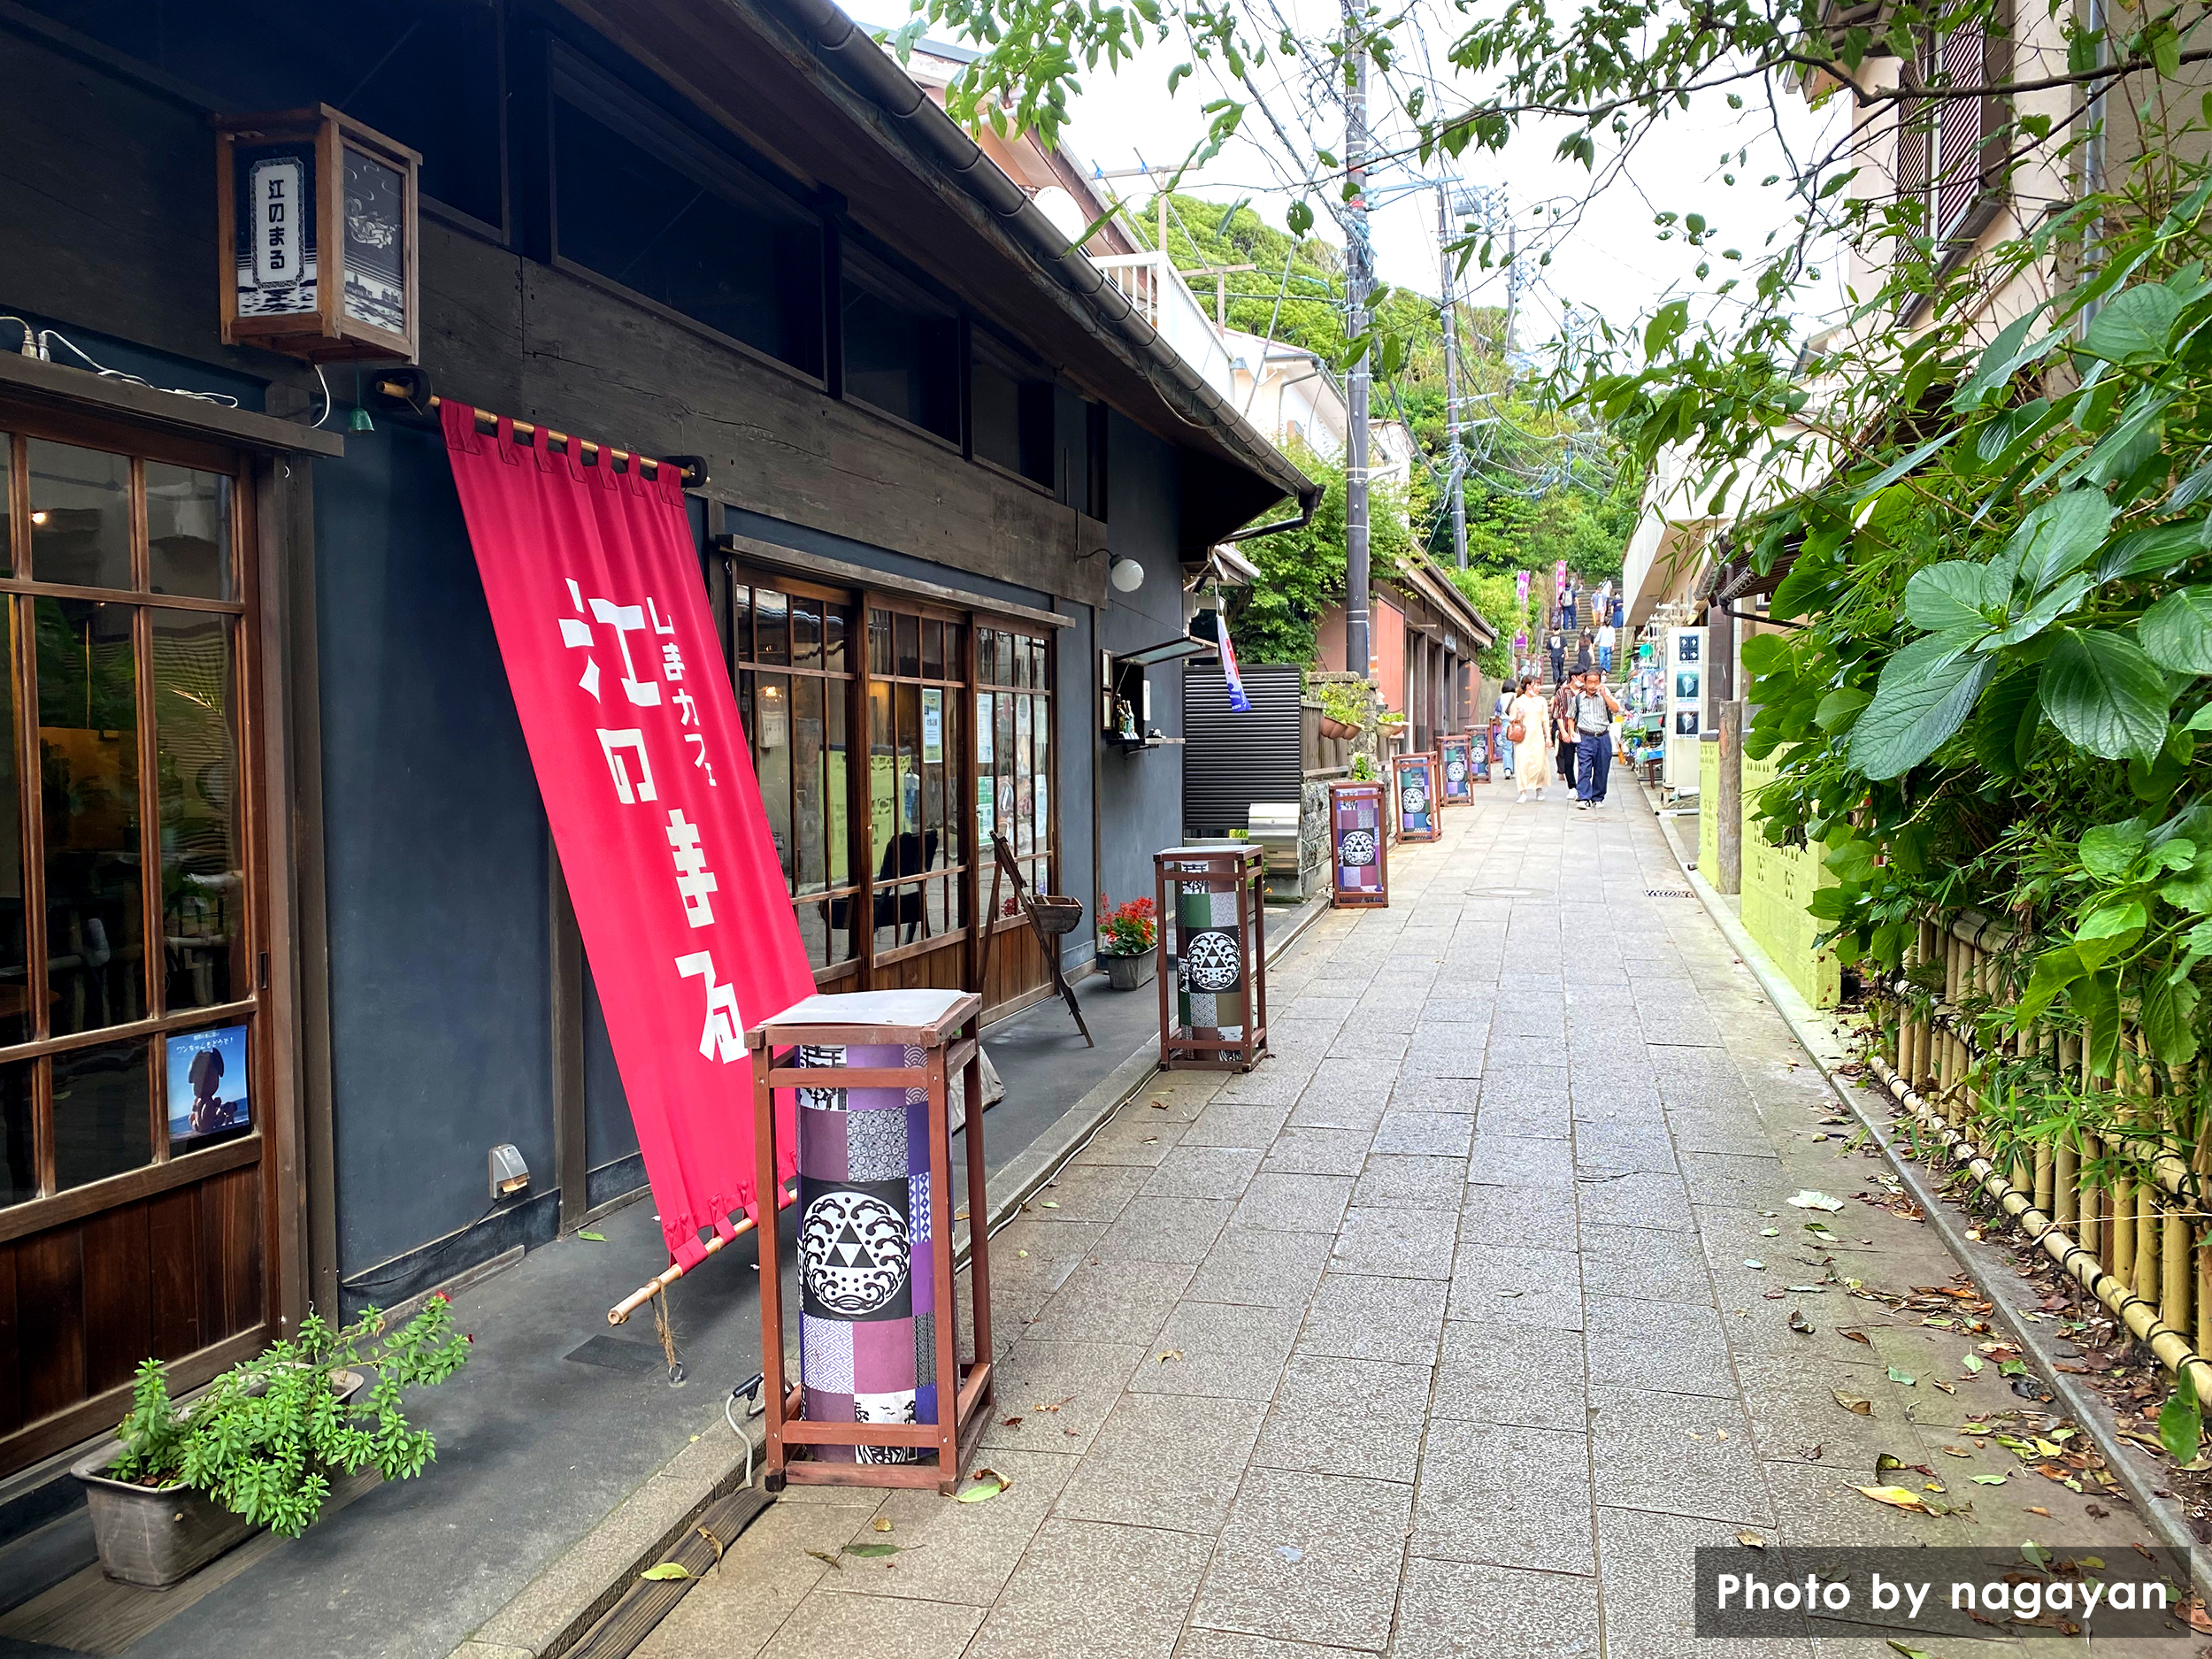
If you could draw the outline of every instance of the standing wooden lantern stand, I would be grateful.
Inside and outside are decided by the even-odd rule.
[[[1432,752],[1420,751],[1393,757],[1394,792],[1400,841],[1405,842],[1429,842],[1440,839],[1441,832],[1436,757]]]
[[[1475,738],[1464,733],[1445,735],[1440,739],[1440,767],[1442,783],[1441,800],[1444,804],[1471,804],[1471,792],[1479,772],[1474,757]],[[1482,781],[1487,781],[1486,752],[1480,773]]]
[[[1386,786],[1379,780],[1336,780],[1328,785],[1332,908],[1388,907],[1387,857],[1389,816]]]
[[[1265,1054],[1267,1018],[1262,888],[1263,854],[1256,845],[1173,848],[1156,855],[1156,909],[1159,920],[1161,1062],[1163,1069],[1252,1069]]]
[[[954,1258],[954,1187],[949,1141],[951,1091],[956,1078],[964,1089],[969,1213],[985,1215],[984,1115],[978,1041],[981,998],[972,993],[925,989],[810,996],[747,1034],[753,1062],[757,1192],[776,1191],[775,1089],[800,1091],[798,1238],[803,1383],[788,1385],[782,1336],[780,1244],[775,1226],[757,1228],[766,1422],[765,1483],[928,1487],[953,1494],[994,1406],[987,1232],[971,1227],[969,1273],[975,1362],[960,1363]],[[926,1168],[912,1168],[911,1135],[918,1125],[926,1136]],[[810,1170],[810,1133],[832,1168]]]

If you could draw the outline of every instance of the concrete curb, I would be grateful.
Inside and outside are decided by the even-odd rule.
[[[2013,1301],[2022,1281],[2010,1256],[1988,1243],[1965,1237],[1965,1222],[1931,1181],[1924,1165],[1899,1156],[1891,1126],[1870,1109],[1869,1094],[1887,1102],[1886,1094],[1839,1075],[1835,1068],[1853,1056],[1843,1030],[1805,1002],[1695,867],[1685,865],[1685,874],[1698,898],[1815,1064],[1834,1096],[1870,1135],[1943,1245],[1962,1263],[2001,1322],[2070,1417],[2088,1429],[2136,1510],[2167,1548],[2187,1553],[2195,1585],[2212,1587],[2212,1554],[2199,1543],[2179,1502],[2156,1495],[2167,1478],[2155,1463],[2117,1432],[2118,1420],[2103,1398],[2072,1374],[2057,1369],[2062,1356],[2046,1328]]]
[[[746,1484],[743,1450],[712,1431],[681,1450],[455,1649],[449,1659],[558,1659],[586,1635],[647,1568],[662,1559],[710,1505]],[[1133,1053],[1084,1095],[995,1178],[993,1185],[1002,1195],[995,1199],[985,1221],[994,1232],[1056,1175],[1116,1110],[1145,1087],[1158,1069],[1156,1040]],[[1279,963],[1330,907],[1311,902],[1268,943],[1268,964]],[[756,1467],[764,1453],[765,1425],[757,1418],[745,1425]],[[965,1261],[969,1228],[956,1229],[956,1261]]]

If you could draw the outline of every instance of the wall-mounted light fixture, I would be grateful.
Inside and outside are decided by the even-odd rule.
[[[1133,593],[1141,588],[1145,579],[1145,572],[1141,565],[1133,559],[1109,552],[1109,577],[1111,586],[1117,590],[1125,594]]]
[[[250,344],[314,362],[375,361],[413,363],[419,356],[418,188],[419,154],[325,105],[282,113],[219,118],[219,288],[223,342]]]

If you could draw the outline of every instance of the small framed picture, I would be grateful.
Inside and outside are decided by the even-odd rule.
[[[1675,677],[1675,694],[1678,699],[1685,701],[1694,701],[1699,698],[1701,688],[1701,672],[1694,669],[1678,671]]]
[[[1694,633],[1685,632],[1677,635],[1677,661],[1682,664],[1693,664],[1701,661],[1701,636]]]
[[[234,1025],[170,1036],[166,1040],[167,1111],[172,1146],[251,1128],[248,1026]]]
[[[1701,735],[1701,718],[1699,710],[1693,709],[1682,709],[1676,711],[1674,730],[1677,735],[1694,737]]]

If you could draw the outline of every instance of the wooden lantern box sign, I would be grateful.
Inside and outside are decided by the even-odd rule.
[[[1446,804],[1471,804],[1473,784],[1478,780],[1488,782],[1486,751],[1485,763],[1479,768],[1474,757],[1476,739],[1466,733],[1445,735],[1440,741],[1442,781],[1442,802]]]
[[[224,343],[250,345],[314,362],[417,362],[419,355],[418,153],[326,107],[218,119],[219,289]]]
[[[1159,922],[1161,1063],[1164,1069],[1252,1069],[1265,1054],[1267,1016],[1262,887],[1264,858],[1257,844],[1172,848],[1156,855],[1156,907]]]
[[[1388,906],[1387,853],[1389,821],[1385,787],[1379,780],[1338,780],[1328,785],[1332,908]]]
[[[983,1106],[977,1033],[982,1000],[972,993],[926,989],[810,996],[747,1034],[753,1064],[757,1193],[777,1190],[773,1091],[796,1090],[800,1380],[790,1384],[784,1354],[780,1236],[772,1225],[757,1228],[766,1430],[766,1486],[780,1491],[786,1483],[926,1487],[953,1494],[994,1406]],[[959,1340],[950,1109],[956,1081],[963,1092],[970,1228],[969,1292],[972,1346]]]
[[[1438,767],[1435,754],[1429,750],[1393,757],[1393,778],[1400,840],[1405,842],[1432,842],[1440,838],[1440,803],[1438,797]]]

